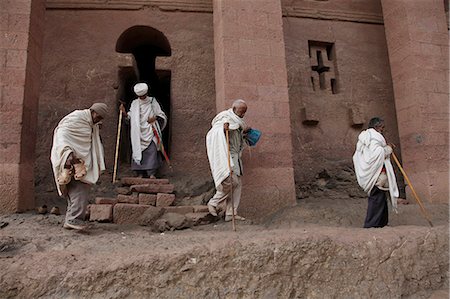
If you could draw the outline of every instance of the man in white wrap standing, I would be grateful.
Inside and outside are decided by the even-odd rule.
[[[85,228],[84,223],[86,210],[89,198],[89,192],[92,185],[96,183],[102,171],[105,170],[103,145],[100,138],[99,129],[99,122],[107,115],[108,109],[106,104],[102,103],[95,103],[88,109],[73,111],[62,119],[54,130],[53,143],[51,151],[51,161],[55,180],[59,195],[67,198],[68,204],[65,220],[63,227],[67,229],[72,229],[81,230]]]
[[[374,116],[369,122],[368,129],[361,132],[359,136],[353,159],[358,184],[368,193],[368,207],[365,221],[364,228],[379,227],[385,227],[388,223],[387,190],[389,193],[391,202],[394,211],[397,212],[397,201],[399,194],[394,171],[390,159],[392,152],[392,147],[386,143],[383,133],[385,127],[383,119]]]
[[[240,202],[242,185],[241,178],[243,171],[241,156],[245,143],[244,136],[249,129],[243,119],[247,109],[246,102],[240,99],[233,102],[232,108],[219,113],[212,121],[212,127],[207,134],[206,139],[207,154],[216,189],[215,195],[209,200],[208,205],[209,212],[214,216],[217,216],[217,207],[222,201],[226,200],[226,206],[225,221],[231,221],[233,213],[230,195],[233,201],[235,218],[237,220],[245,220],[245,218],[237,215],[237,210]],[[232,177],[230,177],[230,170],[228,164],[228,146],[225,133],[229,129],[230,152],[231,156],[230,160],[232,171]]]
[[[148,97],[148,85],[145,83],[139,83],[134,86],[134,92],[138,97],[131,104],[128,114],[122,104],[120,107],[121,111],[130,121],[131,132],[132,160],[131,169],[136,172],[137,176],[148,178],[154,178],[157,171],[161,164],[162,159],[158,152],[161,150],[162,135],[162,131],[165,127],[167,123],[167,117],[154,97]]]

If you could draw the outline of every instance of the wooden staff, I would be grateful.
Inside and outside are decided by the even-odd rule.
[[[168,156],[166,152],[162,141],[157,130],[154,125],[151,125],[152,129],[153,132],[157,140],[158,145],[162,146],[161,147],[161,150],[163,155],[165,159],[168,164],[170,170],[173,171],[173,169],[170,161]]]
[[[399,168],[412,192],[416,200],[419,205],[421,211],[423,215],[426,219],[431,227],[433,227],[433,225],[424,207],[413,186],[406,173],[402,167],[394,152],[392,152],[392,156],[395,162]]]
[[[230,177],[231,185],[230,189],[229,200],[231,201],[232,211],[232,225],[233,231],[236,231],[235,220],[234,206],[233,195],[232,197],[233,191],[233,182],[232,178],[233,172],[231,167],[230,156],[231,156],[230,149],[229,133],[229,129],[227,127],[226,132],[226,136],[228,148],[228,165],[230,172]]]
[[[112,182],[114,183],[116,182],[116,178],[118,163],[118,155],[120,139],[121,130],[122,118],[122,112],[119,108],[119,115],[118,126],[116,142],[115,157],[114,167],[113,176]]]

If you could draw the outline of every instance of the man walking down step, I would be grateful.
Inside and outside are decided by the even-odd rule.
[[[131,104],[130,111],[127,113],[123,105],[120,106],[121,111],[130,121],[131,132],[132,160],[131,169],[136,172],[137,176],[147,178],[154,178],[157,171],[161,164],[162,160],[161,155],[157,152],[161,150],[160,142],[162,142],[162,131],[165,127],[167,123],[167,117],[161,108],[155,97],[148,97],[148,85],[145,83],[139,83],[134,86],[134,92],[138,97]]]
[[[73,111],[62,119],[54,130],[53,141],[51,152],[51,161],[55,180],[59,195],[67,198],[68,204],[64,226],[67,229],[72,229],[81,230],[85,229],[84,220],[89,197],[89,192],[92,185],[96,183],[102,171],[105,170],[103,145],[100,138],[99,127],[99,122],[107,115],[108,111],[107,105],[103,103],[95,103],[88,109]]]
[[[247,109],[245,101],[239,99],[234,102],[231,108],[220,113],[212,120],[212,127],[207,134],[206,140],[207,152],[211,170],[216,188],[216,194],[209,200],[208,207],[209,211],[213,216],[217,216],[217,207],[222,201],[226,200],[226,210],[225,221],[231,221],[233,213],[230,194],[234,204],[234,212],[236,220],[245,220],[245,218],[237,215],[237,211],[240,201],[242,184],[241,179],[243,172],[241,156],[245,144],[244,135],[251,128],[247,127],[243,119]],[[229,142],[231,158],[230,160],[232,171],[232,176],[230,176],[230,172],[228,164],[228,146],[225,133],[229,129]]]
[[[391,201],[394,211],[397,211],[397,201],[399,194],[394,171],[390,159],[393,150],[391,146],[386,143],[383,133],[385,127],[383,119],[374,116],[369,122],[368,129],[363,131],[359,135],[355,153],[353,159],[358,184],[368,193],[368,207],[365,221],[364,228],[379,227],[385,227],[388,223],[388,214],[387,191],[389,191]]]

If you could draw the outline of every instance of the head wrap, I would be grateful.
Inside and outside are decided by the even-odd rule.
[[[108,113],[108,106],[104,103],[94,103],[89,109],[94,111],[100,115],[100,116],[105,117]]]
[[[134,86],[134,91],[137,96],[144,96],[148,91],[148,85],[145,83],[139,83]]]

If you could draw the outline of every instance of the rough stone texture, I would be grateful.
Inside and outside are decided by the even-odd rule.
[[[132,185],[129,189],[133,192],[146,193],[172,193],[174,190],[174,185],[172,184],[166,184],[162,185],[156,184],[146,184],[142,185]]]
[[[113,219],[114,223],[119,224],[138,224],[140,216],[151,206],[133,204],[119,203],[114,206],[113,213]]]
[[[211,223],[216,221],[220,218],[219,217],[215,217],[208,212],[195,212],[193,213],[189,213],[185,214],[186,218],[192,221],[193,225],[202,225]]]
[[[195,205],[197,206],[193,206],[193,212],[195,213],[204,212],[208,212],[208,207],[205,205]]]
[[[417,192],[422,199],[433,202],[449,200],[449,51],[448,30],[443,2],[439,0],[421,1],[393,0],[382,0],[383,14],[395,95],[395,100],[404,167]],[[413,200],[412,196],[407,192],[408,199]]]
[[[119,187],[115,189],[117,190],[116,191],[118,194],[129,195],[132,193],[129,187]]]
[[[150,205],[155,206],[157,201],[157,195],[153,194],[150,194],[140,193],[138,197],[139,201],[139,204],[148,205]]]
[[[251,152],[251,157],[246,150],[244,157],[243,193],[240,209],[244,216],[258,218],[275,211],[281,207],[295,204],[295,188],[292,158],[292,149],[289,107],[288,85],[287,81],[285,47],[282,25],[281,4],[279,0],[265,0],[231,1],[213,0],[214,16],[214,33],[216,100],[217,111],[222,111],[230,107],[233,100],[241,98],[248,102],[248,110],[245,118],[248,125],[261,130],[264,134],[258,145]]]
[[[178,230],[188,228],[193,226],[193,224],[191,220],[185,216],[181,214],[168,212],[169,213],[166,213],[160,218],[155,221],[153,225],[153,228],[155,231],[162,232],[169,230]]]
[[[20,212],[34,208],[34,187],[35,183],[34,170],[35,149],[37,125],[40,76],[42,50],[43,28],[45,9],[45,0],[25,0],[21,1],[0,1],[0,121],[2,128],[0,136],[0,213]]]
[[[165,210],[164,208],[160,208],[151,206],[146,209],[146,211],[139,217],[138,224],[142,226],[152,226],[157,219],[164,214]]]
[[[95,203],[99,205],[101,204],[105,204],[114,205],[118,203],[118,199],[116,198],[108,198],[102,197],[99,197],[95,198]]]
[[[351,298],[429,298],[433,291],[447,290],[443,298],[448,298],[448,223],[432,228],[414,225],[365,230],[360,228],[301,225],[297,227],[274,229],[251,225],[238,225],[238,233],[231,231],[229,223],[219,223],[215,226],[204,226],[201,231],[192,230],[159,234],[150,233],[147,228],[138,227],[120,231],[97,228],[95,236],[75,234],[71,231],[62,230],[57,221],[64,216],[51,217],[44,222],[42,216],[21,214],[1,219],[11,224],[0,231],[1,264],[0,279],[0,298],[37,298],[42,297],[65,298],[208,298]]]
[[[117,197],[118,202],[121,203],[138,204],[139,202],[139,200],[138,195],[125,195],[119,194]]]
[[[164,207],[164,208],[166,212],[182,214],[193,213],[193,207],[191,206],[167,206],[169,207]]]
[[[355,150],[358,133],[365,129],[370,118],[378,115],[385,119],[387,129],[385,134],[388,141],[399,146],[395,108],[386,42],[383,26],[358,22],[347,22],[289,17],[284,17],[283,21],[284,37],[286,45],[286,56],[288,76],[294,164],[296,185],[298,190],[297,196],[312,196],[321,179],[320,175],[324,170],[333,175],[330,179],[336,181],[349,169],[353,169],[352,156]],[[333,94],[329,87],[329,81],[323,90],[317,87],[315,91],[310,78],[318,74],[311,69],[317,64],[316,52],[312,51],[310,56],[308,41],[315,41],[334,44],[331,52],[334,56],[329,62],[326,53],[321,53],[328,67],[333,67],[337,82],[337,92]],[[315,1],[304,4],[318,10],[323,4],[333,9],[337,5],[358,15],[361,9],[367,12],[382,13],[379,1],[363,0],[356,7],[354,1],[345,1],[320,3]],[[343,185],[342,192],[350,192],[358,187],[354,177]],[[313,126],[307,120],[315,121]],[[325,71],[324,79],[329,80]],[[280,146],[274,142],[273,146]],[[398,182],[402,182],[401,175]]]
[[[90,221],[107,222],[111,222],[113,218],[113,205],[109,204],[92,204],[94,205],[90,205],[90,214],[89,219]]]
[[[173,194],[158,193],[157,196],[156,202],[156,206],[161,207],[165,207],[170,206],[174,203],[175,199],[175,195]]]
[[[125,178],[121,178],[120,182],[124,185],[129,186],[133,185],[152,184],[169,184],[169,180],[167,179],[151,179],[147,178],[127,177],[123,177]]]
[[[40,94],[37,152],[37,195],[39,200],[48,200],[49,195],[46,191],[55,189],[48,157],[51,146],[52,138],[51,133],[60,119],[73,110],[87,108],[95,101],[103,101],[111,107],[111,115],[104,119],[101,134],[105,149],[106,171],[100,180],[110,181],[114,163],[114,154],[118,117],[118,90],[113,88],[119,83],[118,72],[120,66],[132,66],[131,59],[124,62],[123,55],[115,52],[115,45],[120,35],[129,28],[136,25],[150,26],[160,31],[168,38],[172,51],[172,57],[157,57],[156,68],[160,70],[171,70],[170,98],[171,96],[170,131],[166,130],[162,133],[170,135],[171,142],[167,151],[172,158],[173,172],[169,172],[166,166],[161,169],[177,186],[177,190],[184,190],[190,194],[197,188],[211,181],[211,177],[205,147],[204,138],[215,112],[213,33],[213,16],[209,13],[197,12],[161,11],[147,6],[139,10],[98,10],[48,9],[46,15],[43,64],[42,71],[43,82]],[[119,178],[130,169],[128,160],[119,165]],[[124,124],[121,152],[125,151],[127,135]],[[197,107],[202,107],[202,113],[198,113]],[[57,199],[56,191],[50,194]]]

